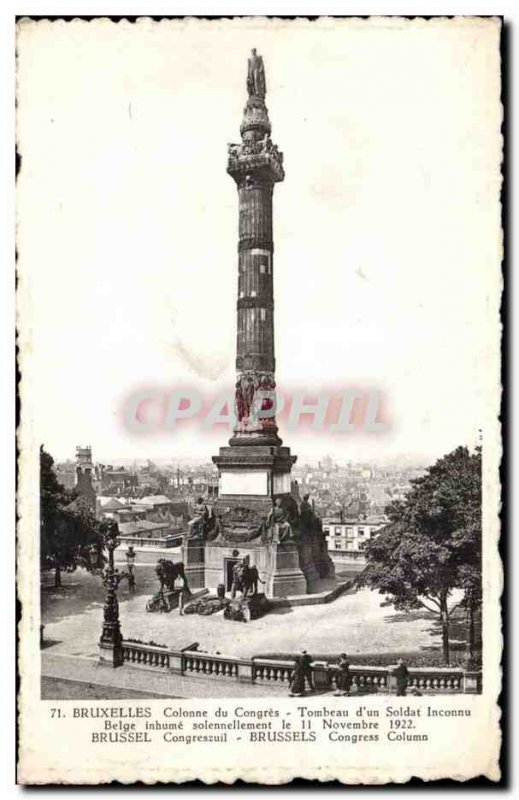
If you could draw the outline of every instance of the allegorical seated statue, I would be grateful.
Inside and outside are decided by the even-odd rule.
[[[191,541],[195,541],[203,542],[209,538],[214,538],[213,534],[217,524],[217,520],[213,513],[210,513],[202,497],[198,497],[193,509],[193,516],[188,523],[188,528],[187,539]]]
[[[292,509],[288,507],[288,503],[284,506],[281,498],[277,497],[275,503],[266,520],[266,526],[272,537],[272,540],[282,544],[294,543],[296,541],[297,507],[296,503],[296,514]]]

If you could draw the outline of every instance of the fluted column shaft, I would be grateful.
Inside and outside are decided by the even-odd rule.
[[[236,372],[256,370],[270,373],[274,378],[275,364],[274,347],[272,209],[272,185],[258,185],[252,186],[244,186],[239,189],[239,246],[238,269],[237,334]]]

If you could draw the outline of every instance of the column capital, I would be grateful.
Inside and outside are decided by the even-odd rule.
[[[236,182],[239,188],[253,188],[258,185],[283,181],[285,176],[283,165],[283,155],[271,141],[269,136],[256,142],[244,142],[240,144],[228,144],[228,159],[227,172]]]

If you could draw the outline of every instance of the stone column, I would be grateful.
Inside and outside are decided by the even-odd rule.
[[[251,83],[248,87],[249,93],[240,130],[242,140],[240,144],[229,145],[228,172],[235,181],[238,189],[239,213],[237,331],[236,374],[236,409],[238,421],[231,444],[280,444],[274,418],[256,419],[252,414],[255,395],[257,407],[263,406],[257,391],[273,392],[275,385],[272,204],[274,183],[284,181],[283,157],[270,138],[271,128],[264,93],[256,94],[258,88]]]
[[[247,99],[240,131],[242,141],[228,146],[227,173],[235,180],[238,196],[238,238],[237,323],[235,400],[236,423],[228,447],[221,447],[218,455],[212,458],[219,470],[219,491],[214,510],[220,522],[219,537],[207,546],[215,547],[259,538],[276,497],[289,502],[291,491],[291,470],[296,458],[279,438],[275,415],[275,368],[273,270],[273,193],[275,184],[284,180],[283,156],[271,139],[271,126],[265,101],[266,83],[262,58],[253,50],[249,62],[247,81]],[[268,597],[306,592],[306,583],[298,565],[297,549],[292,548],[289,555],[280,552],[275,544],[272,555],[265,535],[262,547],[269,550]],[[280,565],[290,559],[290,567]],[[208,560],[217,561],[212,553]]]

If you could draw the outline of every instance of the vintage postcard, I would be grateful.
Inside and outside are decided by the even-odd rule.
[[[18,278],[17,323],[20,371],[18,582],[22,613],[19,625],[19,780],[23,785],[181,782],[284,784],[297,777],[355,784],[406,783],[409,779],[500,780],[501,611],[500,508],[501,189],[502,185],[501,20],[493,17],[248,19],[19,19],[17,26],[17,216]]]

